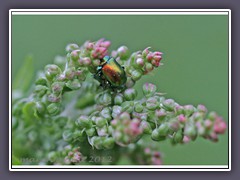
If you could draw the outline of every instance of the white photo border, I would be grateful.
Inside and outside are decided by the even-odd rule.
[[[231,171],[231,10],[229,9],[10,9],[9,12],[9,79],[9,170],[12,171],[79,171]],[[227,15],[228,17],[228,120],[228,165],[158,165],[101,165],[37,165],[12,165],[12,98],[12,48],[12,23],[11,19],[13,15],[96,15],[101,15]]]

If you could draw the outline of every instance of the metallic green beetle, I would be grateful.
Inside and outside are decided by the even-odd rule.
[[[112,57],[108,56],[105,56],[102,60],[101,64],[97,69],[97,73],[93,77],[99,81],[101,86],[106,87],[119,88],[124,86],[126,82],[127,79],[126,74],[123,67]]]

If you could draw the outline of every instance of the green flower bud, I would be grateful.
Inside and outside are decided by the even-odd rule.
[[[38,115],[42,115],[43,116],[46,110],[45,104],[41,102],[36,102],[35,104],[37,112],[38,112]]]
[[[45,68],[45,75],[48,80],[51,80],[55,77],[61,73],[61,70],[57,65],[53,64],[48,64],[50,65],[46,65]]]
[[[107,125],[107,120],[102,117],[97,117],[95,120],[96,126],[98,127],[102,127],[106,125]]]
[[[126,101],[122,103],[121,108],[122,106],[122,111],[125,111],[129,113],[132,113],[134,108],[134,102],[132,101]]]
[[[60,94],[62,92],[64,85],[64,83],[62,82],[54,82],[51,86],[51,88],[54,94]]]
[[[143,107],[141,103],[139,103],[139,102],[135,104],[134,109],[136,112],[141,113],[143,111]]]
[[[64,141],[68,142],[72,140],[73,136],[73,132],[72,134],[71,130],[67,130],[63,132],[62,136]]]
[[[166,123],[164,123],[160,125],[157,129],[160,136],[166,136],[168,134],[169,128],[168,124]]]
[[[177,132],[179,130],[180,126],[180,122],[175,118],[173,120],[172,118],[169,122],[169,128],[175,132]]]
[[[66,47],[66,52],[70,52],[79,48],[80,47],[76,44],[68,44]]]
[[[194,106],[190,105],[185,105],[184,108],[185,114],[186,116],[190,116],[194,113],[195,109]]]
[[[84,57],[83,59],[82,57],[82,62],[84,66],[88,66],[91,65],[92,62],[90,58],[88,57]]]
[[[70,67],[72,68],[68,68],[65,72],[65,77],[70,80],[74,78],[75,74],[75,67]]]
[[[103,109],[100,113],[101,116],[108,121],[111,120],[112,120],[111,112],[110,108],[107,107]]]
[[[120,113],[121,115],[122,109],[122,107],[120,106],[115,106],[117,105],[113,106],[112,115],[113,118],[116,118]]]
[[[192,115],[192,116],[195,122],[196,121],[203,120],[205,116],[204,115],[203,113],[199,112],[194,112]]]
[[[129,56],[129,51],[127,47],[126,46],[122,46],[117,49],[118,56],[122,59],[127,59]]]
[[[41,97],[46,94],[46,93],[48,89],[48,87],[41,85],[36,85],[35,88],[34,92],[38,94],[39,97]]]
[[[35,81],[36,86],[37,85],[47,86],[47,80],[43,77],[41,77],[39,78]]]
[[[49,94],[48,97],[48,101],[53,103],[58,102],[61,100],[61,96],[57,96],[56,94]]]
[[[156,141],[160,141],[165,140],[166,137],[165,136],[161,136],[159,133],[158,129],[154,129],[152,132],[151,136],[152,140]]]
[[[210,112],[208,115],[208,119],[212,121],[216,121],[215,120],[218,116],[216,112]]]
[[[146,58],[146,57],[149,53],[149,49],[152,47],[148,47],[144,49],[142,53],[143,57]]]
[[[154,95],[156,91],[156,89],[157,89],[155,85],[150,83],[145,83],[143,86],[143,92],[144,96],[148,98]]]
[[[174,135],[173,138],[173,140],[177,143],[181,143],[183,140],[183,135],[182,130],[177,131]]]
[[[80,81],[85,81],[86,77],[86,73],[87,75],[86,71],[82,70],[80,70],[80,69],[76,71],[75,74]]]
[[[102,62],[98,59],[94,59],[92,62],[93,66],[96,67],[100,65],[101,63]]]
[[[173,111],[175,107],[175,103],[173,99],[166,99],[163,103],[164,110],[165,109],[168,111]]]
[[[190,125],[189,125],[187,126],[186,126],[184,130],[184,134],[191,138],[193,140],[195,140],[197,137],[197,131],[195,127]]]
[[[120,114],[119,119],[119,120],[123,121],[121,120],[129,120],[130,118],[130,114],[126,112],[124,112]]]
[[[86,130],[86,134],[91,137],[95,135],[96,133],[95,128],[91,128]]]
[[[92,137],[92,140],[91,138],[93,146],[97,149],[103,149],[104,148],[103,145],[103,139],[105,138],[101,137],[96,136]]]
[[[177,115],[184,114],[184,107],[183,107],[179,105],[177,105],[176,107],[175,105],[175,110],[177,114]]]
[[[74,140],[79,140],[77,141],[83,142],[85,139],[83,132],[79,130],[76,130],[74,131],[72,136]]]
[[[145,62],[145,72],[147,73],[152,71],[153,69],[153,65],[152,64],[147,62],[146,64]]]
[[[75,61],[77,61],[79,59],[80,51],[79,49],[75,49],[77,50],[73,50],[70,55],[72,60]]]
[[[132,78],[128,77],[125,85],[126,85],[127,88],[132,88],[135,84],[135,82]]]
[[[156,110],[159,106],[158,101],[155,99],[157,98],[151,97],[147,99],[146,104],[146,108],[150,110]]]
[[[114,104],[119,105],[121,105],[123,102],[123,95],[121,94],[117,94],[114,99]]]
[[[66,84],[67,87],[73,90],[76,90],[80,88],[81,86],[81,85],[78,79],[75,79],[71,81],[70,79]]]
[[[112,149],[114,147],[115,143],[115,141],[113,137],[108,137],[110,138],[105,138],[103,142],[103,147],[107,149]]]
[[[57,103],[52,103],[47,106],[47,110],[50,115],[57,115],[60,111],[60,105]]]
[[[107,132],[110,134],[114,133],[113,132],[113,126],[109,125],[108,128]]]
[[[139,79],[141,78],[142,74],[143,73],[139,70],[134,70],[133,72],[132,70],[131,77],[134,81],[140,80]]]
[[[157,109],[155,112],[155,116],[161,121],[165,118],[167,114],[166,115],[166,110],[162,109]]]
[[[128,101],[134,100],[135,99],[137,95],[137,91],[135,89],[131,88],[127,89],[124,91],[124,98]]]
[[[143,129],[143,133],[147,134],[151,134],[152,133],[152,129],[150,124],[146,121],[142,121],[141,124],[141,128]]]
[[[100,102],[101,104],[106,106],[112,103],[112,97],[110,93],[108,92],[106,92],[102,94],[99,98],[100,98]]]
[[[82,115],[76,120],[76,125],[83,129],[83,128],[87,128],[88,129],[92,127],[92,122],[89,118],[88,116]]]
[[[97,127],[97,132],[98,136],[107,136],[108,134],[108,128],[106,123],[105,125],[101,127]]]
[[[199,104],[197,107],[197,110],[202,113],[205,114],[207,113],[207,108],[203,105]]]

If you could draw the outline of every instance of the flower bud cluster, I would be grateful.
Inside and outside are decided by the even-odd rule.
[[[73,147],[79,146],[88,148],[95,153],[102,151],[113,151],[120,154],[120,146],[128,148],[133,145],[138,146],[131,156],[136,158],[136,162],[143,164],[149,164],[158,165],[162,164],[162,159],[161,155],[158,151],[151,148],[136,144],[143,139],[142,136],[149,135],[153,141],[161,141],[169,139],[172,144],[183,143],[195,140],[199,136],[214,142],[218,141],[218,135],[222,134],[226,131],[227,126],[223,118],[213,112],[208,113],[206,107],[202,105],[195,107],[191,105],[180,105],[172,99],[167,99],[158,92],[156,85],[149,83],[145,83],[142,88],[144,97],[140,99],[137,98],[138,93],[134,86],[136,81],[153,70],[161,65],[162,53],[158,51],[153,52],[148,49],[130,54],[128,48],[124,46],[119,47],[116,51],[112,51],[111,55],[123,67],[127,77],[126,84],[118,90],[114,90],[111,88],[102,89],[94,78],[88,74],[94,75],[101,64],[102,58],[108,54],[108,49],[111,43],[102,39],[95,42],[87,41],[84,45],[79,47],[77,44],[69,44],[66,48],[67,54],[66,58],[58,56],[55,60],[56,64],[50,64],[45,67],[44,72],[40,73],[35,83],[36,85],[33,93],[29,98],[21,99],[15,102],[13,106],[13,126],[14,130],[21,132],[27,128],[26,137],[18,137],[33,144],[36,143],[39,148],[44,152],[50,151],[47,157],[40,153],[39,157],[52,160],[58,156],[60,151],[64,146],[69,145]],[[72,148],[64,154],[64,164],[77,164],[88,151]],[[66,95],[71,91],[75,91],[69,97]]]
[[[160,66],[160,62],[162,59],[162,52],[157,51],[155,52],[151,52],[147,47],[143,52],[139,51],[135,53],[132,54],[129,60],[129,65],[126,69],[126,71],[129,77],[131,77],[132,80],[135,81],[139,80],[142,76],[143,75],[147,74],[153,70],[155,68],[153,67],[158,67]]]
[[[82,155],[80,151],[79,152],[79,148],[77,148],[73,149],[74,150],[68,152],[67,156],[65,157],[64,162],[66,164],[76,164],[80,162],[81,162],[82,158]]]
[[[137,143],[131,144],[127,147],[126,155],[127,153],[131,158],[134,164],[149,165],[162,165],[162,156],[160,152],[157,150],[160,149],[156,146],[152,145],[152,143],[147,143],[142,140],[139,140]]]

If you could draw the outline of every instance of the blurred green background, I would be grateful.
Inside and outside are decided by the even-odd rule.
[[[220,15],[114,15],[111,16],[107,15],[43,15],[14,15],[12,18],[12,74],[14,78],[19,67],[27,55],[32,54],[34,59],[34,63],[35,71],[43,69],[46,64],[51,63],[56,55],[65,55],[65,46],[69,43],[76,43],[80,45],[87,40],[95,41],[102,37],[112,41],[111,50],[115,49],[121,45],[127,45],[131,52],[144,49],[145,48],[151,46],[154,51],[159,50],[164,53],[163,60],[164,65],[156,69],[149,75],[141,79],[136,85],[139,90],[144,82],[151,82],[156,84],[161,92],[167,92],[166,97],[175,99],[180,104],[190,104],[197,105],[200,103],[204,104],[210,111],[214,110],[222,116],[228,122],[228,16]],[[157,143],[164,157],[163,161],[165,165],[224,165],[228,164],[228,131],[220,139],[218,143],[212,143],[206,140],[200,138],[195,141],[185,145],[172,146],[169,142],[163,142]]]

